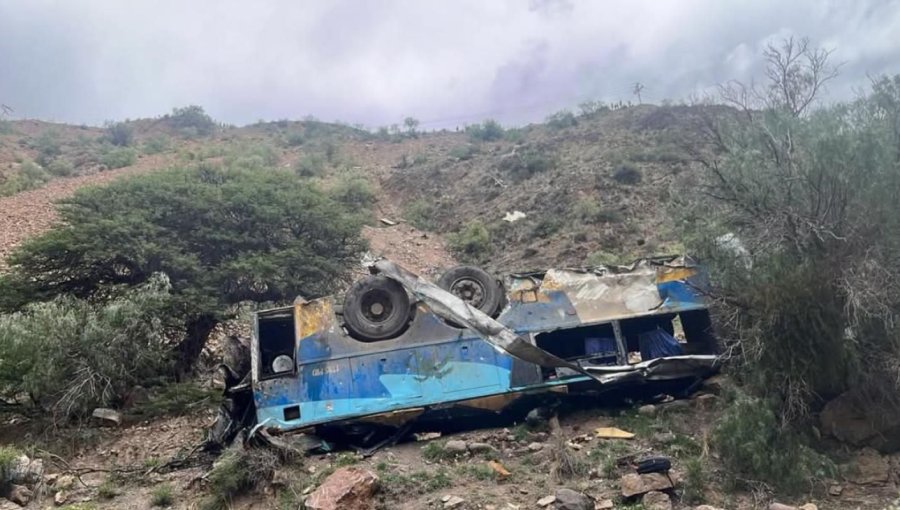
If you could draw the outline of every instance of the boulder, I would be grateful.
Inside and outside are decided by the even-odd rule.
[[[657,413],[657,406],[650,404],[646,404],[648,405],[643,405],[638,408],[638,414],[651,417],[655,416]]]
[[[546,507],[556,501],[556,499],[555,495],[549,495],[542,498],[541,498],[537,501],[537,505],[540,507]]]
[[[352,466],[338,469],[332,474],[317,488],[310,494],[305,503],[305,508],[312,510],[371,510],[374,506],[373,496],[378,478],[375,474],[368,470]]]
[[[26,486],[13,484],[9,489],[7,493],[6,498],[15,503],[21,506],[27,506],[34,496],[33,491]]]
[[[650,491],[643,496],[642,503],[645,510],[672,510],[673,506],[669,495],[658,491]]]
[[[870,446],[884,453],[900,450],[900,410],[893,406],[885,406],[874,405],[856,392],[848,391],[827,403],[821,412],[819,418],[822,431],[844,442],[857,446]]]
[[[468,449],[466,442],[461,440],[449,440],[444,446],[444,451],[451,454],[458,455],[466,453]]]
[[[458,496],[445,496],[445,498],[442,498],[443,506],[445,508],[455,508],[463,504],[465,501],[464,499]]]
[[[54,503],[58,506],[65,504],[68,499],[68,494],[65,490],[60,490],[54,494]]]
[[[593,502],[589,497],[584,494],[574,490],[566,488],[559,488],[555,494],[555,510],[593,510],[594,506]]]
[[[846,476],[851,481],[857,484],[863,485],[876,484],[882,484],[888,481],[890,473],[889,463],[874,448],[863,448],[859,453],[850,466]]]
[[[620,487],[621,493],[624,498],[629,498],[645,494],[651,491],[662,491],[671,490],[673,486],[669,478],[662,474],[658,473],[639,474],[633,473],[624,475],[620,479]]]

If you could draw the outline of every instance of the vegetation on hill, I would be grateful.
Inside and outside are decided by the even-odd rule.
[[[180,343],[178,359],[184,370],[191,367],[212,328],[227,314],[228,305],[244,301],[276,301],[323,294],[334,288],[349,266],[357,262],[364,244],[359,235],[361,221],[347,207],[287,171],[227,169],[204,164],[196,167],[163,171],[117,181],[107,187],[84,189],[62,203],[59,209],[63,224],[21,246],[10,258],[12,272],[1,280],[0,293],[5,309],[20,309],[28,303],[67,295],[88,299],[103,299],[117,292],[117,287],[141,285],[158,272],[167,275],[172,284],[172,304],[168,313],[184,320],[185,340]],[[353,197],[355,207],[359,207],[359,191],[344,191],[338,198]]]

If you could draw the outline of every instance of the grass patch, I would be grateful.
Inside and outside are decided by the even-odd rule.
[[[485,481],[490,480],[495,480],[499,477],[494,470],[488,466],[483,464],[463,464],[458,467],[457,471],[461,476],[465,476],[477,480]]]
[[[452,487],[452,479],[446,470],[442,468],[433,472],[419,471],[408,474],[401,474],[392,472],[384,473],[381,478],[381,486],[383,491],[389,495],[396,496],[421,495]]]
[[[265,449],[249,449],[247,450],[229,451],[222,455],[214,465],[208,477],[210,496],[204,500],[200,507],[204,510],[223,510],[229,507],[234,497],[258,486],[263,482],[271,479],[275,469],[285,461],[275,453]]]
[[[155,507],[163,507],[171,505],[174,501],[173,487],[167,483],[154,488],[151,494],[151,505]]]
[[[684,477],[682,497],[683,501],[690,504],[698,504],[703,502],[703,495],[706,489],[708,478],[703,459],[698,456],[691,458],[684,462],[685,473]]]
[[[13,466],[14,461],[23,453],[16,448],[9,446],[0,446],[0,479],[7,480],[10,478],[10,472]]]
[[[97,496],[101,499],[109,500],[115,498],[118,494],[118,481],[113,477],[109,477],[97,488]]]
[[[445,448],[445,442],[431,441],[422,447],[422,455],[425,460],[433,462],[437,462],[454,458],[455,454],[448,452]]]

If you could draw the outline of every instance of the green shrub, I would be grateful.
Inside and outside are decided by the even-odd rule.
[[[336,200],[348,206],[352,209],[365,209],[371,206],[376,200],[375,194],[370,184],[364,177],[356,175],[351,175],[342,177],[330,190],[330,195]]]
[[[301,131],[291,131],[286,135],[285,139],[285,143],[290,147],[295,147],[303,145],[305,142],[305,137]]]
[[[283,464],[284,460],[270,450],[259,448],[253,449],[229,450],[217,460],[208,476],[210,495],[200,507],[204,510],[222,510],[229,508],[234,497],[256,487],[272,478],[275,469]]]
[[[200,136],[208,136],[214,133],[216,129],[216,124],[210,116],[208,116],[202,107],[195,105],[179,108],[174,108],[172,113],[165,118],[169,124],[177,130],[180,135],[189,138],[194,138]]]
[[[152,390],[148,398],[134,405],[126,411],[129,416],[145,420],[162,416],[181,415],[198,409],[215,407],[219,404],[221,391],[193,382],[168,383]]]
[[[39,187],[45,183],[50,179],[50,175],[40,166],[31,161],[26,161],[20,165],[16,172],[8,176],[5,181],[0,182],[0,196],[7,196]]]
[[[169,305],[168,280],[156,276],[144,286],[125,293],[104,305],[95,304],[67,296],[48,302],[29,305],[24,311],[0,316],[0,378],[4,396],[27,395],[41,408],[63,418],[87,415],[96,407],[118,406],[132,386],[168,373],[170,367],[166,333],[171,324],[166,320],[165,311]]]
[[[590,100],[582,102],[578,105],[581,117],[589,117],[611,110],[603,101],[595,100]]]
[[[331,291],[350,266],[356,265],[365,242],[359,237],[361,222],[356,213],[294,177],[293,172],[271,169],[264,172],[235,171],[202,165],[195,168],[162,170],[117,180],[103,187],[83,188],[61,202],[57,227],[20,245],[11,257],[11,273],[0,279],[0,305],[8,295],[19,295],[24,302],[68,293],[100,299],[108,296],[111,285],[137,286],[158,271],[170,276],[176,303],[170,311],[187,329],[179,348],[178,361],[189,366],[201,351],[207,336],[231,305],[238,302],[291,300],[295,295],[322,295]]]
[[[620,184],[629,185],[635,185],[641,182],[642,178],[642,175],[640,171],[634,167],[628,164],[617,167],[613,173],[613,179]]]
[[[519,181],[528,179],[537,174],[542,173],[555,168],[556,164],[556,159],[552,156],[538,149],[532,148],[526,148],[502,159],[499,166],[503,170],[511,174],[514,179]]]
[[[325,160],[320,156],[312,154],[308,154],[302,156],[294,165],[294,169],[299,177],[317,177],[323,175],[325,171]]]
[[[49,173],[55,176],[63,177],[70,176],[75,173],[75,168],[72,162],[63,158],[58,158],[49,163],[46,168]]]
[[[481,258],[491,251],[491,238],[490,233],[486,226],[481,222],[477,220],[473,220],[466,224],[462,230],[449,236],[449,244],[452,250],[463,256],[473,259]]]
[[[114,169],[126,167],[134,164],[137,158],[137,154],[135,150],[131,148],[122,147],[120,148],[113,148],[103,153],[100,158],[100,163],[104,165],[109,169]]]
[[[478,153],[478,148],[471,144],[467,144],[461,146],[453,147],[449,152],[449,156],[453,159],[460,161],[463,161],[471,159]]]
[[[151,494],[151,506],[158,507],[163,507],[171,505],[174,501],[173,489],[171,485],[167,484],[163,484],[154,488]]]
[[[168,151],[171,147],[171,141],[168,136],[161,134],[157,134],[144,141],[143,148],[143,153],[148,155],[157,154]]]
[[[537,238],[546,238],[558,232],[562,226],[562,222],[560,219],[551,217],[543,217],[533,226],[531,234]]]
[[[437,223],[435,219],[436,208],[433,202],[425,199],[418,199],[408,204],[404,211],[403,217],[414,226],[422,230],[433,230],[437,227]]]
[[[118,122],[116,123],[107,123],[106,128],[106,139],[115,146],[126,147],[132,145],[134,138],[134,134],[132,126],[123,122]]]
[[[34,141],[33,146],[38,152],[38,156],[37,161],[40,165],[45,166],[62,153],[62,143],[60,135],[55,129],[47,129],[40,134]]]
[[[771,404],[761,399],[739,394],[722,415],[713,433],[713,442],[723,463],[737,477],[745,480],[765,482],[782,491],[792,493],[810,489],[815,481],[834,474],[834,466],[828,459],[807,447],[795,433],[782,427]]]
[[[684,463],[685,468],[684,481],[682,496],[683,501],[689,504],[698,504],[703,502],[708,482],[708,476],[705,467],[706,460],[696,455],[688,460]]]
[[[473,141],[478,141],[483,142],[501,140],[504,136],[504,129],[498,122],[492,119],[488,119],[483,122],[484,123],[466,126],[465,131]]]
[[[0,446],[0,479],[5,480],[9,480],[11,476],[11,469],[13,468],[13,464],[16,459],[22,455],[22,452],[15,447],[3,445],[4,446]]]
[[[4,119],[0,119],[0,135],[5,135],[14,133],[14,130],[12,122]]]
[[[548,126],[554,129],[563,129],[577,125],[577,121],[575,116],[570,110],[562,110],[547,117],[545,121]]]

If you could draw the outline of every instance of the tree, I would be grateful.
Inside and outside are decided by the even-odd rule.
[[[165,273],[171,281],[173,296],[171,313],[183,319],[186,333],[178,348],[182,369],[187,369],[198,356],[211,329],[225,316],[228,305],[243,301],[285,301],[298,295],[317,296],[333,290],[348,267],[356,263],[364,244],[360,237],[360,220],[335,201],[285,171],[240,171],[201,166],[189,169],[175,169],[114,182],[107,187],[82,189],[59,205],[61,225],[21,246],[9,259],[13,273],[0,282],[0,296],[6,296],[6,307],[20,307],[25,301],[44,300],[65,294],[102,300],[118,286],[142,285],[153,273]]]
[[[113,145],[124,147],[130,146],[132,144],[134,137],[133,129],[130,125],[124,122],[108,122],[106,126],[107,138]]]
[[[417,134],[417,128],[420,123],[417,119],[410,117],[406,117],[403,122],[405,127],[408,135],[415,137]]]
[[[644,85],[639,82],[635,82],[633,86],[633,91],[632,89],[633,94],[637,97],[639,105],[640,104],[642,104],[642,98],[641,94],[644,89]]]
[[[172,114],[168,116],[168,122],[183,135],[188,137],[203,136],[211,135],[216,130],[216,123],[204,110],[201,106],[195,105],[192,105],[180,108],[174,108]]]
[[[740,116],[719,112],[707,121],[707,145],[696,153],[706,170],[704,178],[690,187],[703,193],[684,218],[695,247],[710,263],[717,280],[723,310],[748,380],[766,397],[780,404],[782,424],[806,419],[813,405],[850,388],[865,390],[882,402],[897,401],[896,367],[900,362],[900,332],[894,325],[900,305],[900,272],[895,264],[900,256],[900,175],[896,168],[900,146],[896,129],[900,120],[900,87],[892,87],[900,78],[876,80],[872,93],[852,103],[816,109],[812,106],[835,70],[828,62],[828,52],[790,40],[766,50],[768,83],[761,87],[733,83],[723,88],[724,100],[740,108]],[[741,240],[744,257],[723,250],[719,240],[727,233]]]

